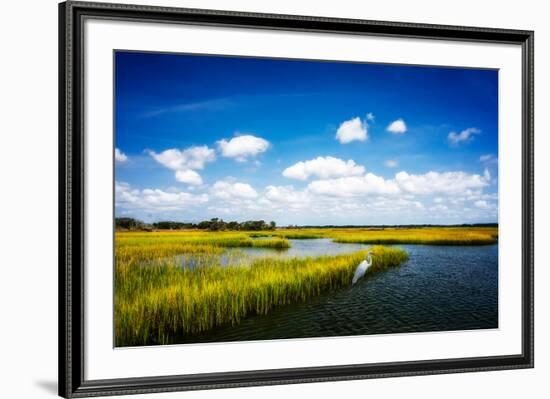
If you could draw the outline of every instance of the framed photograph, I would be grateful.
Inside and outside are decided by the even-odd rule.
[[[507,369],[533,367],[533,32],[527,31],[111,4],[66,2],[59,5],[60,168],[59,275],[59,394],[65,398]]]

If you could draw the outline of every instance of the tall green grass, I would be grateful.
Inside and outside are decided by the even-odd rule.
[[[355,268],[365,258],[366,250],[344,255],[285,259],[275,258],[260,258],[248,266],[236,265],[224,267],[218,264],[190,269],[180,267],[174,263],[152,263],[146,266],[137,265],[133,258],[122,261],[117,258],[115,282],[115,336],[116,346],[128,346],[175,343],[178,338],[187,334],[197,334],[222,325],[236,325],[242,318],[252,314],[266,314],[274,307],[302,301],[327,291],[350,285]],[[407,252],[396,248],[374,247],[373,264],[367,274],[399,265],[407,259]]]

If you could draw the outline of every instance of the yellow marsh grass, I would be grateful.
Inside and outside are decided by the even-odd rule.
[[[254,240],[248,235],[244,233],[222,232],[173,231],[164,231],[160,232],[115,232],[115,239],[117,262],[127,263],[131,260],[140,261],[159,259],[181,254],[205,254],[214,255],[223,253],[223,248],[256,247],[279,249],[285,249],[290,247],[289,241],[282,237],[275,237],[270,239]]]
[[[356,267],[365,258],[366,250],[344,255],[285,259],[275,258],[262,258],[255,261],[249,266],[222,266],[214,264],[209,266],[190,269],[169,263],[140,266],[127,258],[123,262],[117,258],[116,267],[115,312],[115,337],[117,346],[130,346],[156,344],[166,344],[177,342],[177,338],[187,334],[197,334],[222,325],[235,325],[244,317],[251,314],[267,314],[273,307],[302,301],[330,290],[349,285]],[[374,253],[373,264],[368,273],[399,265],[407,259],[406,251],[395,248],[378,247],[373,248]]]
[[[197,245],[208,245],[220,247],[246,247],[287,248],[291,245],[284,237],[275,237],[270,240],[253,240],[250,234],[238,232],[207,232],[191,230],[185,231],[170,231],[148,232],[115,232],[115,239],[117,247],[142,246],[164,244],[176,244],[180,245],[184,244]]]
[[[254,233],[258,236],[276,236],[290,239],[311,238],[332,238],[335,242],[346,243],[385,244],[417,244],[440,245],[482,245],[493,244],[498,241],[498,227],[422,227],[420,228],[333,228],[321,229],[317,228],[307,229],[279,229],[274,232],[268,232]]]
[[[226,267],[220,266],[219,261],[224,248],[257,247],[283,249],[291,246],[287,239],[315,238],[331,238],[335,241],[347,243],[387,244],[475,245],[492,244],[498,242],[498,227],[427,227],[423,228],[342,228],[320,229],[281,229],[264,232],[205,232],[193,230],[185,231],[141,232],[117,232],[115,236],[116,275],[115,280],[115,312],[116,346],[172,343],[177,336],[200,333],[219,325],[235,324],[248,314],[265,314],[274,306],[301,301],[325,291],[349,284],[356,266],[364,258],[364,251],[350,254],[327,257],[290,259],[268,258],[257,260],[250,266],[237,265]],[[372,271],[400,264],[408,257],[403,250],[376,247]],[[192,255],[200,266],[192,269],[181,268],[172,257],[182,254]],[[255,241],[250,237],[271,237]]]

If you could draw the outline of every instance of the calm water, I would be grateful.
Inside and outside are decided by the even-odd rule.
[[[409,260],[401,266],[368,277],[351,288],[344,288],[321,296],[304,303],[288,305],[274,309],[270,314],[263,316],[251,316],[243,320],[238,326],[221,327],[194,337],[182,337],[181,343],[257,340],[394,333],[498,328],[498,245],[480,246],[449,246],[397,245],[409,252]],[[286,251],[246,248],[243,252],[252,257],[275,255],[285,257],[343,253],[355,251],[368,246],[359,244],[338,244],[325,239],[309,240],[291,240],[293,247]]]
[[[370,245],[347,243],[336,243],[331,240],[333,239],[324,238],[322,239],[290,239],[291,247],[285,250],[277,250],[262,248],[240,248],[241,251],[252,257],[270,256],[289,257],[302,257],[311,256],[313,257],[325,255],[335,255],[354,252],[372,246]]]
[[[256,248],[250,247],[230,248],[226,250],[223,255],[203,256],[181,254],[171,258],[165,258],[170,262],[174,260],[182,267],[194,268],[198,266],[206,266],[213,262],[219,262],[223,265],[234,264],[251,264],[255,259],[263,257],[276,257],[285,258],[330,255],[335,255],[353,252],[370,247],[372,245],[341,243],[335,243],[330,239],[301,239],[303,240],[290,239],[291,247],[287,249]],[[258,240],[272,238],[270,237],[255,238]]]

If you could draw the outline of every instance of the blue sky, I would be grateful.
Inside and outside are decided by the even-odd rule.
[[[279,225],[458,223],[498,222],[498,71],[490,70],[213,56],[123,52],[115,54],[115,145],[116,215],[137,217],[148,222],[162,220],[197,221],[215,217],[239,221],[253,219],[275,220]]]

